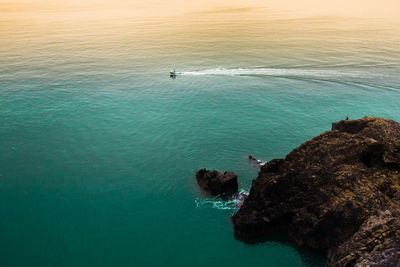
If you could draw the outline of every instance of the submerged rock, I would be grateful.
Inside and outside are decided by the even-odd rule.
[[[266,164],[267,163],[257,159],[251,155],[249,155],[248,158],[251,162],[258,166],[262,166]]]
[[[237,193],[238,190],[237,175],[232,172],[222,172],[215,170],[211,171],[206,169],[202,169],[196,172],[196,179],[200,187],[204,190],[214,195],[219,195],[224,194],[229,195]]]
[[[245,200],[239,211],[232,218],[235,234],[240,239],[247,241],[268,237],[270,233],[286,232],[297,244],[328,253],[327,266],[398,266],[400,257],[400,124],[394,121],[378,118],[365,117],[361,119],[341,121],[333,124],[332,129],[306,142],[288,154],[285,159],[275,159],[262,166],[257,179],[253,180],[249,196]]]

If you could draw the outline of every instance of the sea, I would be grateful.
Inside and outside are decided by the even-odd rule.
[[[400,121],[400,27],[379,18],[340,16],[300,16],[283,10],[260,6],[226,5],[210,8],[171,8],[164,12],[149,3],[132,7],[125,2],[119,6],[101,5],[30,5],[25,9],[13,1],[1,4],[0,16],[0,266],[9,266],[325,266],[325,255],[298,247],[285,236],[257,244],[245,244],[235,238],[230,218],[238,209],[235,200],[209,196],[199,189],[194,176],[196,171],[203,168],[234,171],[237,175],[241,192],[248,192],[259,169],[248,161],[249,154],[263,161],[281,158],[303,142],[331,128],[332,123],[346,118],[356,119],[366,116],[377,116]],[[169,76],[170,69],[183,73],[174,77]]]

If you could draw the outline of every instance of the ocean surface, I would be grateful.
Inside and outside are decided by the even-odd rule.
[[[252,245],[244,244],[234,238],[230,217],[237,210],[234,202],[206,196],[200,191],[194,178],[195,171],[201,168],[230,170],[238,174],[240,190],[247,192],[258,171],[246,158],[250,154],[265,161],[284,156],[303,142],[331,128],[331,123],[346,118],[355,119],[364,116],[378,116],[400,121],[400,28],[379,19],[326,16],[295,16],[289,12],[264,8],[240,7],[191,10],[152,15],[152,7],[146,6],[132,10],[127,7],[111,10],[101,7],[38,8],[28,12],[17,12],[11,4],[0,11],[0,266],[324,266],[325,257],[297,247],[290,242],[273,241]],[[174,78],[169,77],[171,67],[184,73]]]

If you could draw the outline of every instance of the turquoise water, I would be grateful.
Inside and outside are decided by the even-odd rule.
[[[302,142],[330,128],[330,124],[345,117],[380,116],[400,121],[400,42],[399,31],[378,20],[328,17],[290,18],[284,13],[263,13],[255,10],[240,9],[193,13],[181,17],[139,19],[134,16],[92,17],[85,19],[86,10],[73,11],[73,19],[55,15],[52,10],[33,18],[13,16],[0,18],[0,257],[3,266],[239,266],[260,264],[264,266],[323,266],[325,258],[306,251],[301,251],[289,242],[270,242],[254,245],[247,245],[235,240],[229,218],[235,211],[234,204],[202,195],[194,179],[194,172],[203,167],[235,171],[239,176],[240,189],[247,191],[258,172],[246,159],[249,153],[264,161],[283,156]],[[172,80],[167,73],[172,66],[185,73]]]

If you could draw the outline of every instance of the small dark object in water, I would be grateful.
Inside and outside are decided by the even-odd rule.
[[[248,156],[249,160],[253,161],[253,163],[258,164],[256,165],[262,166],[266,164],[265,162],[258,160],[254,157],[251,155]]]

